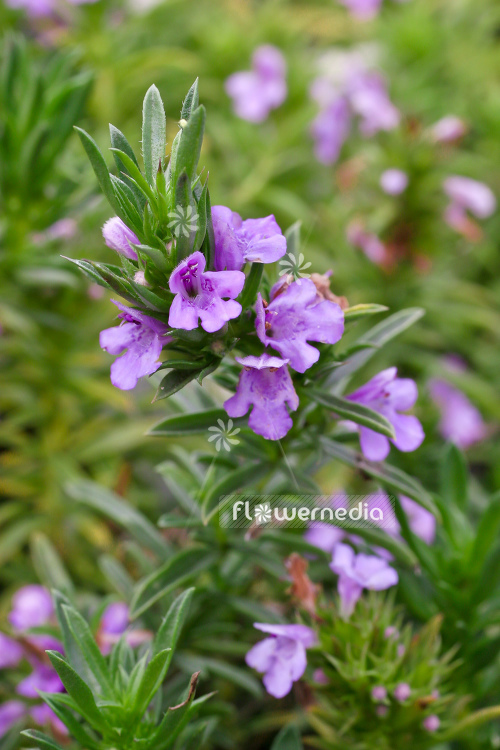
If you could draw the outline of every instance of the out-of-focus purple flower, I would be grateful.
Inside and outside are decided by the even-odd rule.
[[[24,652],[22,646],[15,640],[0,632],[0,669],[11,668],[17,666],[24,656]]]
[[[461,176],[451,176],[443,182],[443,189],[446,195],[450,198],[450,202],[445,211],[444,218],[448,225],[460,233],[475,239],[474,233],[470,227],[471,223],[467,215],[467,210],[476,217],[482,219],[489,217],[495,211],[497,203],[494,195],[488,186],[481,182]]]
[[[28,698],[38,698],[40,691],[49,693],[62,692],[64,687],[58,675],[52,666],[33,661],[33,671],[17,685],[16,690],[18,694]]]
[[[388,258],[387,249],[380,239],[375,235],[365,231],[363,224],[358,220],[354,220],[347,226],[346,236],[349,243],[356,247],[360,248],[369,260],[378,265],[384,265]]]
[[[348,100],[343,96],[339,96],[321,109],[310,125],[310,130],[314,143],[315,156],[320,163],[327,165],[335,163],[339,157],[341,149],[349,134],[351,123],[351,117]]]
[[[395,699],[399,702],[403,702],[407,700],[411,694],[411,690],[410,686],[406,683],[399,683],[394,690],[393,694]]]
[[[377,705],[376,708],[376,715],[382,718],[385,717],[388,713],[389,709],[388,706],[384,705]]]
[[[360,20],[367,20],[371,19],[379,12],[382,0],[339,0],[350,12],[355,17]]]
[[[249,419],[249,427],[257,434],[271,440],[278,440],[285,436],[293,424],[287,409],[296,410],[299,403],[288,368],[288,361],[265,353],[257,357],[252,355],[236,359],[244,368],[240,374],[236,394],[224,402],[224,407],[230,418],[241,417],[253,406]]]
[[[387,697],[387,691],[385,687],[381,685],[377,685],[372,688],[371,692],[371,696],[374,701],[384,701]]]
[[[254,623],[254,627],[272,636],[256,644],[246,655],[246,664],[264,674],[263,683],[268,693],[276,698],[282,698],[290,692],[293,682],[297,681],[303,675],[307,665],[306,649],[313,646],[317,643],[317,637],[312,629],[303,625],[282,625]]]
[[[352,401],[362,404],[385,416],[393,426],[396,437],[390,439],[396,448],[404,452],[409,452],[417,449],[425,438],[421,423],[415,416],[398,413],[412,409],[418,397],[417,387],[414,381],[410,379],[397,378],[397,368],[393,367],[381,372],[347,398]],[[359,428],[361,450],[367,459],[374,461],[381,461],[386,458],[390,450],[389,438],[363,426]]]
[[[438,143],[451,143],[460,139],[466,134],[467,128],[463,120],[453,115],[448,115],[436,122],[431,129],[431,136],[434,141]]]
[[[440,726],[440,720],[438,716],[434,715],[429,715],[424,719],[423,724],[424,729],[430,732],[434,732],[438,730]]]
[[[10,700],[0,705],[0,738],[7,734],[10,729],[27,714],[27,707],[20,701],[14,700]]]
[[[42,18],[51,15],[54,9],[55,4],[54,0],[5,0],[5,4],[12,9],[24,9],[30,18]]]
[[[265,346],[270,346],[278,351],[281,356],[290,360],[290,366],[297,371],[303,373],[319,359],[319,350],[306,342],[311,341],[334,344],[342,337],[344,329],[344,314],[339,304],[319,298],[315,284],[309,279],[301,279],[290,284],[284,292],[272,294],[270,304],[266,308],[259,292],[256,307],[256,327],[259,338]]]
[[[421,538],[428,545],[432,544],[435,538],[436,528],[436,520],[433,514],[421,506],[420,504],[405,496],[401,496],[400,499],[402,507],[406,514],[411,531],[417,536]]]
[[[146,314],[128,307],[117,301],[111,300],[121,310],[119,317],[123,320],[120,325],[101,331],[99,340],[101,348],[113,356],[121,355],[127,349],[125,354],[117,359],[111,366],[111,381],[114,386],[123,390],[133,389],[137,384],[139,378],[153,373],[162,365],[158,360],[163,346],[173,339],[164,335],[168,329],[166,325]]]
[[[373,555],[367,555],[363,553],[355,554],[354,550],[348,545],[341,543],[336,545],[330,565],[331,570],[339,576],[338,583],[338,590],[341,602],[341,612],[344,617],[349,617],[362,593],[363,589],[376,590],[384,590],[398,583],[398,574],[385,560]]]
[[[106,221],[102,228],[102,233],[107,246],[130,260],[138,260],[137,252],[133,249],[132,244],[139,245],[140,241],[133,231],[129,229],[121,219],[115,216]]]
[[[328,553],[332,553],[335,545],[341,541],[345,535],[345,530],[330,523],[313,521],[304,535],[304,539],[309,543]],[[343,493],[335,496],[330,505],[334,510],[343,508],[348,509],[347,496]]]
[[[389,131],[397,127],[400,121],[400,113],[390,100],[383,77],[376,71],[355,74],[349,82],[349,100],[353,111],[361,117],[360,130],[363,135],[370,136],[381,130]]]
[[[215,242],[215,271],[229,271],[240,270],[246,262],[272,263],[280,259],[286,252],[286,240],[273,215],[263,218],[242,220],[240,215],[225,206],[213,206],[212,211],[212,218]]]
[[[129,607],[123,602],[113,602],[108,605],[104,611],[100,621],[100,627],[101,631],[112,634],[122,634],[126,629],[129,623]]]
[[[8,618],[13,627],[21,631],[36,627],[42,626],[48,622],[54,613],[54,609],[51,596],[49,592],[45,587],[35,584],[31,584],[23,587],[14,594],[12,601],[12,608]]]
[[[285,100],[287,95],[286,74],[286,61],[279,49],[271,45],[264,45],[259,47],[254,51],[252,59],[252,70],[233,73],[225,82],[226,93],[232,98],[234,111],[241,118],[254,123],[259,123],[264,121],[272,110],[278,108]]]
[[[441,379],[430,379],[429,384],[429,390],[432,398],[441,412],[441,418],[439,424],[439,431],[443,438],[454,443],[461,449],[466,449],[487,437],[487,428],[478,409],[472,404],[464,393],[454,386]]]
[[[326,674],[323,669],[319,668],[313,671],[313,680],[317,683],[321,685],[326,685],[330,682]]]
[[[380,184],[384,192],[390,195],[398,195],[405,191],[408,185],[408,175],[400,169],[392,168],[384,171],[381,176],[380,180]]]
[[[68,735],[68,729],[50,708],[47,704],[44,703],[30,707],[30,715],[38,726],[50,726],[59,734]]]
[[[384,634],[384,638],[388,640],[391,639],[399,637],[399,632],[394,626],[390,626],[385,629]]]
[[[190,330],[196,329],[200,318],[202,328],[209,333],[220,330],[226,322],[239,316],[241,312],[241,305],[234,298],[238,296],[242,289],[245,281],[245,276],[240,270],[205,272],[206,259],[203,254],[197,251],[181,262],[172,273],[169,282],[170,290],[176,295],[171,305],[168,324],[175,328]]]

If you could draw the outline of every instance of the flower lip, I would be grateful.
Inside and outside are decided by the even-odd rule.
[[[268,369],[278,369],[288,364],[290,360],[286,358],[283,359],[279,357],[270,355],[266,353],[264,353],[259,356],[251,355],[244,357],[240,357],[236,356],[235,359],[238,363],[245,367],[259,370]]]

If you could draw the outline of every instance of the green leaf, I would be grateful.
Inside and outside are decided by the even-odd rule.
[[[500,718],[500,705],[480,709],[460,720],[447,730],[435,735],[437,743],[451,740],[464,734],[483,724]]]
[[[199,101],[198,86],[199,80],[197,77],[195,81],[189,90],[183,103],[181,114],[181,119],[188,120],[191,114],[191,112],[199,106]]]
[[[75,129],[78,133],[84,148],[91,163],[100,186],[108,201],[117,214],[121,214],[120,206],[115,196],[112,183],[107,165],[103,156],[99,148],[93,138],[81,128],[75,126]]]
[[[159,92],[156,86],[152,85],[146,93],[143,104],[142,144],[145,172],[149,184],[153,186],[156,184],[156,175],[162,160],[165,155],[166,145],[166,118],[163,103]]]
[[[49,737],[40,731],[31,729],[21,731],[21,735],[30,739],[37,743],[37,744],[41,750],[64,750],[61,746]]]
[[[395,433],[392,425],[384,416],[373,410],[361,404],[356,403],[340,397],[314,389],[308,388],[307,393],[312,400],[321,405],[333,411],[343,418],[351,420],[376,432],[384,435],[390,438],[395,438]]]
[[[95,678],[99,684],[104,694],[109,696],[113,696],[114,690],[109,678],[106,663],[96,643],[87,623],[77,610],[72,607],[66,605],[62,605],[62,609],[71,632],[80,649],[82,655]]]
[[[358,340],[358,344],[363,344],[372,345],[367,348],[358,352],[347,362],[343,366],[336,369],[329,378],[329,382],[333,384],[344,384],[347,379],[364,365],[374,354],[376,350],[417,322],[424,315],[424,311],[420,308],[410,308],[396,313],[385,319],[375,326]]]
[[[198,228],[198,213],[191,186],[191,180],[184,169],[180,174],[175,185],[174,197],[175,211],[179,219],[177,225],[173,227],[175,235],[175,243],[177,258],[177,262],[179,262],[191,254]]]
[[[172,176],[173,184],[176,185],[181,173],[185,171],[191,181],[195,180],[197,167],[201,151],[205,121],[205,108],[201,105],[193,110],[187,124],[183,127],[181,137],[178,143],[177,152],[175,156],[175,164],[172,165]]]
[[[300,252],[301,246],[301,240],[300,235],[302,222],[298,220],[288,228],[285,232],[286,244],[286,248],[287,252],[297,257],[297,259]]]
[[[464,457],[462,453],[454,444],[450,444],[447,448],[445,457],[443,462],[441,476],[441,492],[444,502],[456,506],[462,510],[466,510],[468,499],[468,474],[467,465]]]
[[[405,495],[414,500],[432,513],[440,520],[440,513],[432,497],[418,481],[397,468],[389,464],[369,461],[361,454],[346,446],[327,437],[320,437],[321,444],[327,454],[378,480],[385,486],[399,494]]]
[[[252,263],[250,271],[246,278],[246,280],[242,291],[238,299],[243,309],[244,310],[249,307],[253,306],[257,297],[257,293],[259,290],[262,278],[264,267],[264,263]]]
[[[225,680],[229,681],[245,690],[257,698],[262,698],[263,690],[259,681],[245,668],[241,668],[220,660],[202,656],[197,654],[196,657],[189,657],[184,655],[178,657],[181,666],[187,669],[194,669],[196,664],[198,669],[220,677]]]
[[[66,613],[63,608],[70,605],[69,600],[59,591],[53,589],[52,594],[58,623],[62,633],[65,654],[74,669],[85,683],[96,693],[99,691],[99,684],[88,665],[82,654],[80,645],[74,636],[69,626]]]
[[[202,368],[195,370],[173,370],[166,375],[161,381],[157,391],[153,400],[153,403],[163,399],[167,398],[183,388],[190,382],[196,378],[202,372],[204,368]]]
[[[138,162],[133,150],[123,133],[117,128],[111,124],[109,126],[111,146],[115,149],[124,152],[133,162],[139,168]],[[116,150],[113,155],[117,166],[120,171],[124,171],[128,174],[126,166],[120,158],[120,157]]]
[[[160,250],[146,245],[132,245],[139,253],[144,255],[154,262],[154,264],[161,272],[166,273],[169,271],[169,265],[166,258],[164,253]]]
[[[126,153],[114,147],[110,149],[114,155],[118,156],[125,166],[132,184],[143,194],[145,198],[149,200],[150,205],[157,208],[157,199],[149,184],[136,164]]]
[[[205,569],[212,563],[214,557],[204,546],[195,546],[182,550],[174,555],[163,565],[136,585],[130,608],[130,616],[133,620],[144,612],[174,588],[183,584],[197,575],[199,571]]]
[[[66,705],[58,700],[58,694],[51,694],[40,692],[40,696],[67,728],[72,736],[82,747],[91,750],[100,750],[100,745],[95,738],[91,737],[85,730],[79,721],[75,717],[73,713],[68,709]]]
[[[473,575],[477,575],[481,569],[490,551],[498,540],[500,525],[500,493],[496,493],[492,498],[488,506],[481,517],[477,530],[476,536],[470,554],[470,570]]]
[[[275,738],[271,747],[271,750],[302,750],[303,747],[299,731],[295,726],[290,725],[284,727]]]
[[[366,303],[367,304],[361,304],[348,308],[344,312],[344,317],[347,323],[348,322],[356,320],[372,315],[387,311],[389,308],[383,305]]]
[[[108,728],[107,724],[103,716],[97,707],[91,690],[76,672],[57,651],[48,651],[48,656],[53,666],[60,678],[67,692],[73,699],[77,705],[83,717],[94,727],[102,732],[107,732]]]
[[[249,463],[231,472],[226,473],[222,479],[217,483],[212,485],[205,495],[202,506],[202,517],[204,524],[208,523],[213,513],[217,511],[219,502],[222,497],[230,494],[241,488],[248,488],[249,483],[252,485],[257,482],[271,470],[273,465],[263,460],[258,463]]]
[[[227,421],[227,414],[224,409],[210,409],[202,412],[189,413],[167,418],[158,423],[151,428],[147,434],[151,436],[175,436],[187,434],[204,434],[209,427],[216,426],[219,419]],[[235,425],[239,420],[232,420]],[[241,423],[245,422],[242,418]]]
[[[110,490],[88,480],[76,480],[66,485],[66,491],[70,497],[79,501],[100,512],[128,531],[138,542],[163,559],[169,554],[170,547],[167,542],[148,519],[124,500]]]
[[[142,717],[152,700],[154,696],[160,688],[166,676],[171,658],[171,654],[170,649],[165,649],[155,655],[148,664],[146,668],[133,702],[131,710],[133,715],[139,718]]]
[[[50,589],[56,589],[71,597],[75,591],[71,580],[58,554],[51,541],[43,533],[39,532],[32,537],[31,548],[34,566],[39,578],[46,587]]]
[[[153,656],[165,649],[170,649],[171,657],[175,650],[180,633],[187,617],[195,589],[191,587],[177,597],[170,607],[157,633],[153,642],[152,650]]]
[[[183,702],[176,706],[168,708],[160,724],[147,747],[153,750],[168,750],[173,747],[173,744],[188,721],[192,713],[193,703],[199,672],[195,672],[191,678],[187,697]]]
[[[197,212],[198,216],[197,225],[197,229],[193,241],[192,252],[195,252],[201,249],[207,232],[207,215],[208,211],[207,207],[208,195],[208,178],[203,187],[197,206]],[[208,263],[208,267],[211,268],[210,263]]]

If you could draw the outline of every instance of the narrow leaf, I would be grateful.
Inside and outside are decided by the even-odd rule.
[[[390,438],[395,438],[395,434],[393,426],[384,416],[373,410],[361,404],[327,393],[312,388],[306,391],[312,400],[333,411],[340,416],[367,427],[376,432],[385,435]]]
[[[195,588],[190,588],[177,597],[170,607],[154,639],[152,650],[154,656],[164,649],[170,649],[170,659],[175,650],[179,636],[189,611]]]
[[[145,172],[149,185],[155,186],[156,182],[156,174],[160,163],[165,155],[166,145],[166,122],[165,113],[162,100],[159,92],[156,86],[152,85],[147,92],[143,104],[142,144]]]
[[[117,214],[121,213],[119,204],[115,196],[112,183],[107,165],[103,156],[99,148],[93,138],[85,131],[75,125],[75,129],[78,133],[84,148],[91,163],[100,186],[108,201]]]

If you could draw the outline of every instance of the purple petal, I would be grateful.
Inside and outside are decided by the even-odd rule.
[[[341,602],[341,615],[346,618],[350,616],[354,610],[354,608],[362,593],[362,587],[350,578],[341,574],[338,580],[338,591]]]
[[[27,714],[27,708],[24,703],[16,700],[10,700],[0,705],[0,737],[4,737],[15,724]]]
[[[416,403],[418,396],[418,391],[416,383],[412,379],[404,378],[396,378],[388,387],[389,388],[391,405],[398,411],[406,411],[412,408]]]
[[[333,572],[339,575],[345,574],[351,576],[355,559],[355,553],[351,546],[341,543],[336,545],[333,551],[332,561],[329,566]]]
[[[392,441],[397,448],[404,452],[410,452],[417,449],[421,444],[425,437],[421,423],[415,416],[395,414],[391,420],[395,430],[396,436]]]
[[[8,617],[10,623],[18,630],[24,630],[35,627],[41,626],[47,623],[53,615],[54,611],[52,600],[50,593],[46,588],[40,585],[30,584],[18,590],[14,595],[12,601],[12,609]]]
[[[119,217],[113,217],[104,224],[102,231],[106,245],[125,257],[131,260],[137,260],[138,257],[136,252],[130,244],[140,245],[140,241],[133,231],[129,229]]]
[[[283,637],[300,642],[304,647],[308,648],[317,644],[317,637],[314,630],[304,625],[298,624],[278,624],[254,623],[255,628],[263,632],[271,634],[275,636]]]
[[[270,669],[274,656],[277,643],[276,638],[270,637],[259,642],[254,646],[250,650],[246,655],[245,660],[247,665],[261,673],[263,673]]]
[[[267,692],[274,697],[278,699],[282,698],[291,691],[293,684],[293,680],[290,665],[283,664],[281,660],[275,659],[263,678],[263,682]]]
[[[487,218],[495,211],[497,203],[494,195],[488,186],[481,182],[468,178],[460,176],[451,176],[444,181],[443,186],[444,191],[454,202],[470,211],[478,218]]]
[[[389,455],[390,449],[389,439],[385,436],[378,433],[366,427],[362,426],[359,431],[360,433],[360,445],[362,452],[367,459],[371,461],[382,461]]]
[[[123,602],[113,602],[106,607],[101,618],[100,624],[100,628],[103,632],[111,634],[122,634],[126,629],[129,623],[129,607]]]
[[[0,669],[11,668],[16,667],[23,658],[24,656],[24,651],[21,645],[15,640],[0,632]]]
[[[172,303],[169,313],[169,326],[185,330],[192,330],[198,328],[198,311],[193,301],[184,298],[181,294],[177,294]]]

